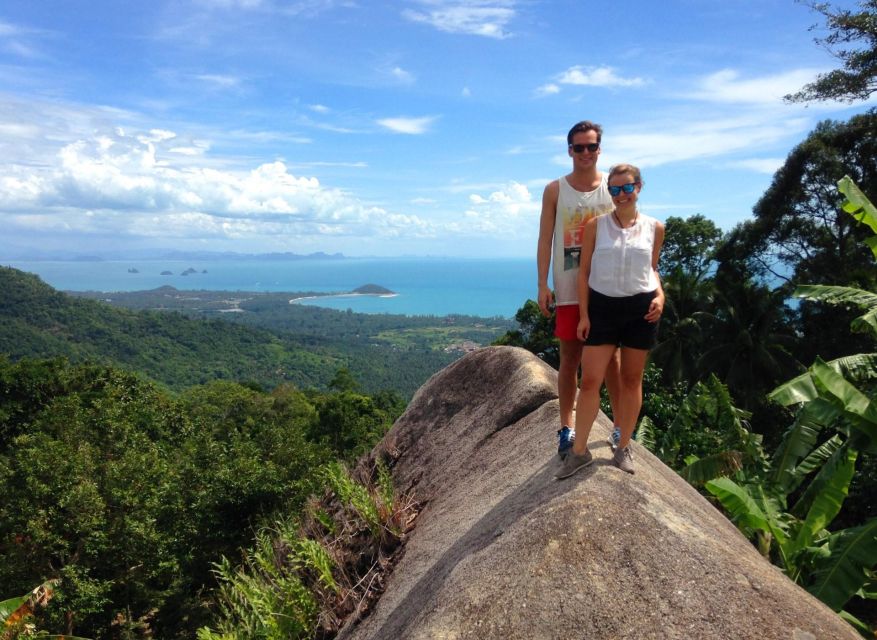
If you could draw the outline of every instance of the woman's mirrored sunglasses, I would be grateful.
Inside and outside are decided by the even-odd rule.
[[[608,188],[610,195],[614,197],[619,195],[622,191],[626,194],[630,194],[633,193],[636,187],[637,183],[629,183],[618,186],[609,186]]]
[[[591,143],[587,144],[571,144],[570,146],[575,153],[581,153],[586,150],[592,153],[596,152],[600,147],[599,143]]]

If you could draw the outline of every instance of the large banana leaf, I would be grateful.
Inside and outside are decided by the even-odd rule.
[[[733,474],[742,468],[742,454],[737,451],[723,451],[721,452],[690,461],[686,459],[687,464],[679,473],[686,481],[695,486],[700,486],[712,479]]]
[[[864,382],[877,379],[877,354],[873,353],[849,355],[825,363],[831,368],[850,382]],[[776,387],[769,395],[770,399],[784,406],[806,402],[818,397],[818,391],[813,383],[810,370]]]
[[[785,548],[788,538],[781,522],[775,520],[759,506],[758,501],[750,492],[747,486],[738,484],[729,478],[723,477],[706,482],[704,486],[713,495],[718,499],[738,527],[748,532],[757,531],[772,534],[781,548]]]
[[[5,624],[9,616],[25,603],[29,596],[24,596],[1,601],[0,602],[0,626]]]
[[[808,588],[811,593],[836,611],[840,610],[853,594],[857,592],[868,580],[866,570],[877,566],[877,518],[873,518],[861,526],[840,531],[831,535],[827,542],[831,553],[817,561],[813,576],[814,580]]]
[[[857,332],[877,334],[877,294],[860,289],[850,287],[827,285],[799,285],[793,293],[793,297],[819,301],[834,305],[852,305],[867,310],[865,314],[854,319],[851,323],[852,330]]]
[[[858,454],[856,450],[849,447],[840,447],[823,466],[816,478],[809,485],[806,494],[813,494],[808,496],[809,506],[806,517],[799,527],[797,536],[790,548],[790,553],[796,553],[811,544],[819,533],[823,531],[838,514],[848,493],[850,483],[855,473],[855,464]],[[792,512],[796,511],[793,507]]]
[[[811,369],[816,386],[820,389],[821,395],[833,397],[845,414],[851,425],[860,431],[872,443],[877,442],[877,409],[867,396],[846,380],[818,357]]]
[[[839,190],[845,195],[846,199],[842,205],[843,210],[850,214],[859,221],[867,225],[877,234],[877,209],[869,200],[848,175],[845,175],[837,184]],[[877,237],[873,236],[866,241],[871,248],[875,256],[877,256]]]
[[[816,398],[800,408],[793,423],[785,433],[771,461],[769,480],[777,485],[784,493],[788,493],[800,483],[801,477],[796,471],[800,461],[810,455],[816,446],[820,432],[827,426],[832,424],[841,416],[841,411],[834,403],[822,398]]]
[[[863,353],[846,356],[827,362],[828,366],[836,371],[851,383],[856,384],[877,380],[877,353]]]
[[[738,484],[729,478],[724,477],[708,481],[704,487],[717,498],[736,524],[742,527],[769,532],[769,528],[766,516],[749,493],[746,487]]]
[[[801,481],[808,475],[820,469],[826,462],[844,442],[842,438],[838,435],[834,435],[827,441],[812,451],[796,468],[794,473],[796,481],[789,489],[793,491],[799,486]]]
[[[769,399],[783,406],[787,406],[809,402],[819,397],[819,393],[813,381],[810,370],[788,381],[777,387],[767,395]]]

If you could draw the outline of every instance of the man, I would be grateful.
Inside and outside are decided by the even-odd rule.
[[[548,184],[544,189],[537,252],[538,286],[538,303],[544,316],[549,316],[555,307],[555,334],[560,344],[560,359],[558,375],[558,392],[560,408],[559,455],[564,458],[572,445],[574,435],[570,428],[577,389],[577,379],[583,346],[576,335],[579,318],[577,282],[581,249],[581,236],[584,223],[593,217],[609,213],[613,210],[613,203],[608,191],[606,177],[597,168],[602,135],[601,126],[586,120],[572,126],[567,136],[568,153],[573,163],[572,172]],[[605,382],[613,408],[620,388],[619,361],[615,353],[606,370]],[[548,272],[552,264],[554,293],[548,285]]]

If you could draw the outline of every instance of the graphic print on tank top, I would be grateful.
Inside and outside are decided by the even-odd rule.
[[[580,264],[582,237],[583,229],[586,222],[596,216],[606,213],[606,205],[596,208],[578,204],[575,208],[561,207],[561,217],[563,225],[563,244],[564,258],[563,267],[564,271],[578,269]]]

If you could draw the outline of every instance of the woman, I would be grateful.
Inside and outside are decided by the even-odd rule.
[[[590,219],[584,226],[578,287],[580,319],[576,334],[584,343],[582,359],[582,377],[577,403],[575,444],[555,475],[558,479],[567,477],[594,461],[586,442],[599,409],[599,392],[606,367],[616,348],[620,347],[621,385],[615,422],[622,432],[612,462],[623,471],[633,473],[634,469],[629,445],[642,404],[642,379],[648,353],[656,342],[657,326],[664,306],[664,296],[657,271],[658,258],[664,238],[664,225],[657,220],[641,214],[636,205],[643,185],[639,169],[629,163],[611,167],[608,177],[609,190],[615,208],[611,214]]]

